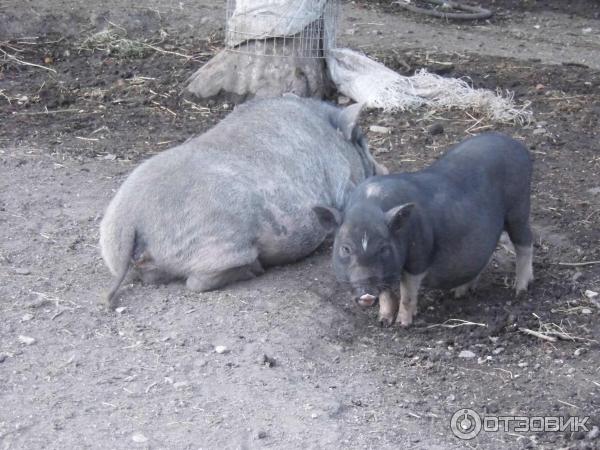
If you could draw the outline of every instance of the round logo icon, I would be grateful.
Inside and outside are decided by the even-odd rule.
[[[473,409],[460,409],[454,413],[451,419],[451,429],[454,435],[460,439],[467,440],[473,439],[480,433],[482,426],[482,422],[480,417]]]

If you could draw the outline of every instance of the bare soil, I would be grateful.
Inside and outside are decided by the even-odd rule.
[[[110,26],[84,3],[58,1],[0,7],[0,48],[19,59],[52,68],[54,72],[0,58],[0,448],[464,448],[600,448],[600,440],[584,433],[520,432],[482,433],[472,441],[460,441],[450,432],[450,417],[460,408],[471,408],[483,415],[524,416],[590,416],[588,426],[600,425],[600,300],[587,298],[585,290],[600,291],[600,136],[600,71],[597,65],[552,53],[553,43],[530,34],[522,40],[513,34],[503,51],[469,45],[456,49],[464,28],[390,9],[389,2],[346,3],[341,42],[362,43],[364,50],[404,75],[423,67],[443,75],[470,78],[476,87],[513,91],[518,104],[530,103],[534,119],[527,125],[491,124],[474,112],[424,110],[392,114],[370,111],[362,119],[366,131],[372,124],[390,128],[390,134],[368,132],[374,155],[393,170],[414,171],[430,163],[452,144],[480,131],[500,130],[526,141],[535,157],[532,217],[536,235],[534,268],[536,279],[526,299],[515,300],[512,289],[514,255],[503,240],[476,293],[457,301],[447,292],[423,290],[417,323],[409,329],[379,329],[375,310],[361,311],[335,284],[329,265],[330,242],[303,262],[270,270],[260,278],[211,293],[191,293],[178,284],[156,287],[128,283],[122,295],[123,312],[110,315],[99,307],[99,297],[111,280],[98,252],[98,227],[104,208],[128,173],[141,161],[211,127],[234,107],[221,101],[197,103],[180,95],[186,77],[220,48],[218,20],[223,11],[207,2],[199,5],[193,34],[178,8],[161,9],[156,27],[153,2],[123,12],[117,23],[134,46],[90,45],[89,36]],[[591,23],[596,38],[600,29],[597,2],[575,2],[568,12],[556,2],[517,2],[491,1],[505,13],[502,19],[468,31],[486,39],[510,29],[526,32],[535,13],[561,24],[560,33],[576,33],[569,44],[600,60],[600,44],[586,45],[591,34],[580,31]],[[385,40],[362,24],[374,18],[387,21],[384,34],[409,27],[441,30],[442,36],[419,34],[420,43]],[[27,39],[25,17],[34,8],[47,28]],[[522,333],[521,329],[561,332],[555,343]],[[73,21],[70,27],[58,26],[61,16]],[[458,357],[464,349],[476,354],[471,358]],[[215,353],[215,346],[227,346],[227,352]]]

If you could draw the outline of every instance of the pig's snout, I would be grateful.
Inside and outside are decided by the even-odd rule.
[[[378,301],[378,297],[374,296],[370,294],[363,294],[362,296],[358,297],[355,299],[358,304],[363,307],[372,307],[376,305]]]
[[[355,302],[362,307],[372,307],[378,305],[379,296],[381,291],[380,282],[377,278],[371,277],[365,277],[351,283],[351,289]]]
[[[378,301],[378,295],[374,295],[367,292],[366,294],[364,290],[356,290],[355,293],[355,299],[356,303],[363,307],[372,307],[377,305]]]

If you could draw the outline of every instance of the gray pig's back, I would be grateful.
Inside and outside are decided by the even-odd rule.
[[[163,255],[165,264],[177,260],[193,245],[198,252],[210,253],[212,248],[227,245],[232,247],[259,246],[266,263],[278,263],[296,259],[313,250],[323,239],[323,232],[310,211],[311,206],[320,203],[335,204],[334,195],[345,195],[349,176],[348,162],[343,156],[349,145],[328,123],[331,106],[309,100],[292,99],[288,102],[280,100],[276,102],[253,102],[236,110],[211,130],[180,145],[151,158],[137,168],[124,183],[114,200],[118,206],[112,210],[126,212],[143,243],[157,255]]]

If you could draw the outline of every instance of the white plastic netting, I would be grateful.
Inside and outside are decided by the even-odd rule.
[[[485,89],[474,89],[464,79],[448,78],[427,72],[424,68],[411,77],[403,76],[364,55],[349,49],[330,49],[326,56],[330,76],[340,92],[358,102],[364,103],[366,107],[379,108],[389,111],[410,109],[424,105],[432,108],[443,109],[454,108],[479,111],[493,121],[524,123],[529,122],[531,114],[525,106],[517,108],[511,94],[507,92],[505,96]]]

